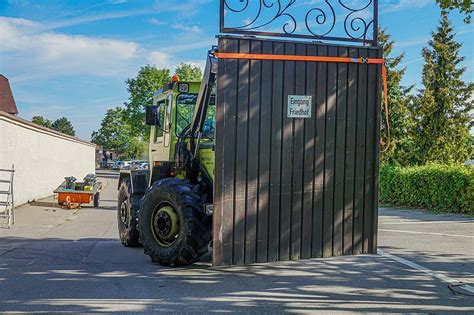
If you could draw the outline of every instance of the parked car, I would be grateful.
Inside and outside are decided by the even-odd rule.
[[[122,161],[122,163],[120,169],[124,169],[127,170],[132,168],[132,163],[134,162],[130,161]]]
[[[113,170],[120,170],[123,163],[122,161],[114,161],[114,165],[112,167]]]
[[[140,160],[134,160],[136,161],[132,161],[131,166],[130,168],[133,169],[141,169],[141,165],[144,163],[146,163],[146,161]]]
[[[144,169],[145,170],[149,169],[149,164],[148,162],[144,162],[140,164],[138,168],[140,169]]]

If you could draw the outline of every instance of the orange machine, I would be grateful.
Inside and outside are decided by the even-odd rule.
[[[78,208],[83,204],[87,204],[93,202],[94,207],[99,207],[100,192],[102,189],[102,183],[95,180],[95,175],[87,175],[83,182],[76,182],[76,179],[73,177],[69,177],[65,178],[65,181],[53,192],[58,194],[58,204],[62,206],[66,206],[69,208]]]

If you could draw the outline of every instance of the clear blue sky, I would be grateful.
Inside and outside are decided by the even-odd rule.
[[[122,104],[128,97],[124,81],[128,78],[135,76],[139,67],[148,63],[173,69],[181,62],[188,62],[202,66],[206,51],[215,41],[215,36],[218,32],[218,0],[0,0],[0,72],[10,79],[21,117],[28,119],[35,115],[42,115],[50,119],[66,116],[71,120],[81,138],[88,140],[92,131],[98,129],[105,110]],[[430,32],[438,26],[439,10],[434,0],[380,0],[380,23],[396,40],[395,52],[407,54],[404,63],[408,70],[403,84],[416,84],[419,88],[422,65],[421,50],[430,38]],[[462,15],[453,12],[451,18],[458,34],[456,39],[464,45],[462,52],[466,59],[465,64],[468,68],[465,79],[473,82],[473,35],[474,25],[464,25]]]

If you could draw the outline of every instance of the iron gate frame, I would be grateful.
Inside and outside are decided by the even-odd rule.
[[[368,5],[369,7],[372,2],[373,4],[373,20],[369,24],[373,23],[373,32],[372,39],[356,38],[352,38],[346,30],[347,37],[330,36],[320,35],[311,35],[297,34],[282,32],[283,33],[248,30],[246,30],[241,27],[225,27],[225,12],[226,0],[220,0],[220,6],[219,10],[220,14],[220,33],[260,36],[270,37],[289,38],[295,38],[317,40],[338,41],[356,43],[369,44],[375,48],[378,44],[378,0],[371,0]],[[367,35],[367,32],[363,34]]]

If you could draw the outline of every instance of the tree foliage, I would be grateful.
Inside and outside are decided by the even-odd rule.
[[[474,135],[471,134],[467,140],[466,145],[466,150],[471,153],[470,159],[473,160],[474,160]]]
[[[114,150],[124,154],[126,158],[138,158],[143,154],[144,150],[143,142],[135,135],[132,127],[126,118],[127,116],[127,111],[123,108],[117,107],[108,110],[104,118],[101,123],[101,127],[98,131],[94,131],[91,136],[92,142],[102,146],[104,150]]]
[[[409,104],[411,100],[410,92],[413,87],[405,87],[401,85],[401,82],[406,70],[405,68],[401,68],[400,65],[404,58],[404,54],[394,56],[392,52],[394,46],[394,42],[389,34],[384,30],[379,30],[379,43],[383,50],[384,59],[387,67],[388,91],[388,97],[390,113],[391,143],[389,150],[383,152],[381,158],[383,162],[395,163],[404,165],[412,163],[413,140],[409,133],[412,126]],[[383,127],[382,136],[385,140],[387,137],[387,130]],[[381,125],[385,126],[385,123]],[[385,120],[384,116],[382,119]]]
[[[465,60],[460,55],[460,49],[462,45],[454,40],[454,33],[446,12],[443,12],[440,24],[436,33],[432,32],[432,38],[429,42],[429,46],[423,49],[423,56],[425,60],[423,71],[423,80],[424,88],[416,99],[413,114],[415,121],[415,134],[418,164],[424,164],[428,162],[447,163],[464,163],[472,153],[472,148],[467,147],[470,135],[469,130],[472,125],[472,114],[473,107],[472,94],[474,90],[474,84],[463,82],[462,77],[466,69],[459,65]]]
[[[35,116],[32,118],[32,122],[41,126],[48,128],[52,128],[52,121],[43,117],[44,116]]]
[[[130,94],[129,101],[125,103],[126,111],[125,119],[127,120],[136,136],[146,139],[148,135],[146,125],[145,127],[144,111],[145,107],[152,104],[153,94],[166,83],[170,82],[170,69],[159,69],[154,66],[148,65],[139,70],[138,74],[135,78],[131,78],[126,81],[128,93]]]
[[[53,129],[57,131],[71,136],[75,136],[77,134],[76,133],[71,122],[65,117],[62,117],[57,119],[53,122],[51,126],[52,128]]]
[[[442,10],[452,10],[456,9],[465,14],[466,15],[465,20],[466,23],[470,23],[471,19],[471,15],[473,11],[473,5],[471,0],[436,0],[437,2],[440,6]]]
[[[170,69],[159,69],[154,66],[146,65],[140,69],[136,77],[128,79],[126,82],[128,91],[130,96],[128,102],[125,103],[126,114],[124,119],[130,124],[134,135],[142,139],[147,140],[149,136],[149,128],[146,128],[144,114],[146,105],[152,105],[153,99],[153,94],[167,83],[170,82]],[[183,63],[175,69],[177,73],[182,81],[200,81],[202,76],[201,68],[188,64]]]
[[[197,66],[194,66],[190,64],[181,63],[176,69],[176,73],[180,78],[183,81],[201,81],[202,77],[202,73],[201,69]]]
[[[71,122],[65,117],[59,118],[54,121],[54,122],[41,116],[35,116],[32,118],[32,122],[41,126],[52,129],[57,131],[71,136],[75,136],[76,134],[73,126]]]

